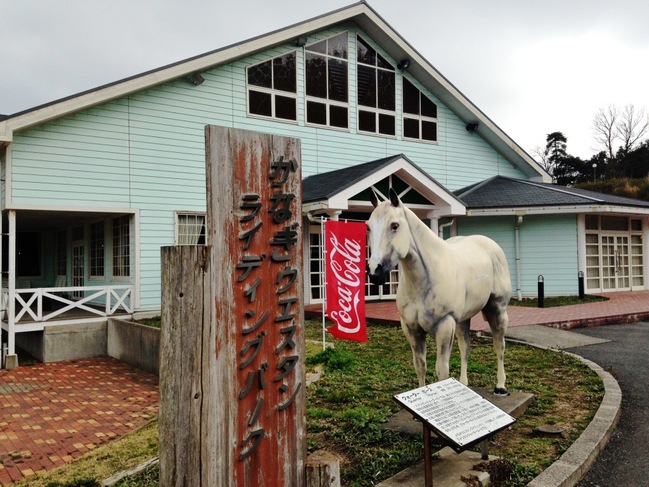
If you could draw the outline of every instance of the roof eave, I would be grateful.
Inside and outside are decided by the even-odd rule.
[[[595,204],[587,204],[585,205],[556,205],[517,207],[472,208],[468,207],[466,216],[506,216],[510,215],[515,216],[538,215],[575,214],[599,213],[638,214],[645,215],[649,215],[649,208],[628,206],[612,205],[603,204],[599,205]]]

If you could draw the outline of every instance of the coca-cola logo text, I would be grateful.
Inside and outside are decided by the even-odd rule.
[[[330,316],[338,325],[339,330],[345,333],[357,333],[362,325],[359,315],[358,308],[362,298],[363,286],[363,274],[359,265],[362,258],[360,242],[346,238],[342,246],[336,235],[331,234],[329,242],[331,246],[330,264],[333,275],[338,283],[337,290],[338,296],[332,300],[338,302],[338,309],[330,312]]]

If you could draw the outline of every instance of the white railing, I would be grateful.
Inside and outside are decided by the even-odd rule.
[[[15,289],[15,316],[13,322],[17,324],[21,319],[25,318],[29,321],[38,322],[45,322],[72,310],[81,310],[94,315],[102,317],[110,316],[121,310],[128,314],[132,314],[133,310],[132,302],[133,286],[127,285],[116,285],[112,286],[94,286]],[[2,291],[2,308],[8,311],[9,292],[5,287]],[[44,300],[49,300],[51,304],[57,304],[56,309],[44,309]],[[75,294],[82,297],[72,298]]]

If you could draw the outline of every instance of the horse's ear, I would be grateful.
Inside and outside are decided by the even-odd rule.
[[[371,193],[371,200],[370,200],[374,208],[375,208],[378,206],[379,202],[376,194],[374,190],[372,190]]]
[[[391,188],[389,193],[390,199],[392,206],[397,207],[400,205],[400,201],[398,195],[395,190]]]

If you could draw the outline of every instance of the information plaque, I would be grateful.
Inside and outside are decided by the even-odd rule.
[[[475,445],[482,440],[507,427],[515,422],[514,418],[472,390],[453,378],[430,384],[410,391],[395,395],[393,398],[440,437],[447,441],[456,452],[460,452]]]

